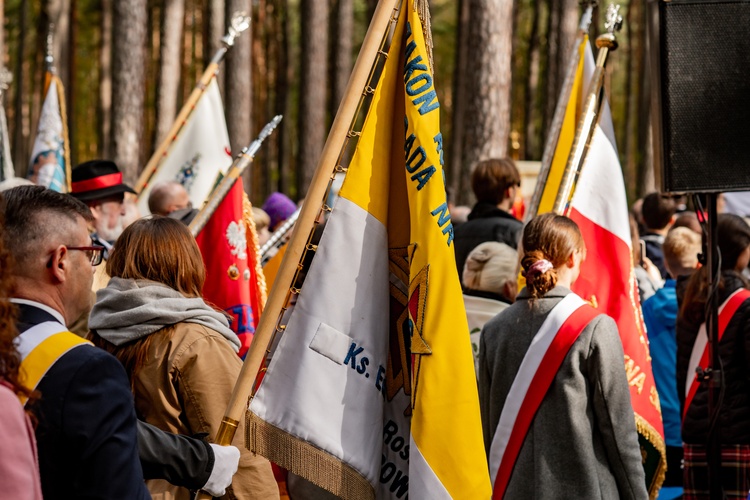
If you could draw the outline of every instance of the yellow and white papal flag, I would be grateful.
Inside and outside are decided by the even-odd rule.
[[[151,190],[154,185],[163,181],[176,181],[181,183],[189,194],[193,207],[201,208],[220,178],[227,172],[233,161],[220,91],[215,78],[213,78],[175,139],[159,164],[155,173],[138,197],[138,209],[143,216],[149,214],[148,199]]]
[[[412,0],[403,0],[387,60],[349,168],[288,323],[249,409],[248,448],[345,499],[388,498],[406,499],[490,498],[491,490],[483,440],[471,346],[453,249],[453,228],[447,206],[443,172],[442,136],[439,127],[439,108],[421,22]]]

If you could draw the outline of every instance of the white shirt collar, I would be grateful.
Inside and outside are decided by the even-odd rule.
[[[50,314],[64,326],[66,325],[64,318],[61,313],[54,309],[44,304],[35,301],[24,299],[14,298],[10,298],[10,302],[17,304],[29,305],[41,309]]]

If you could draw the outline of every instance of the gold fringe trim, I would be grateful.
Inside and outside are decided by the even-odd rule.
[[[276,464],[345,500],[356,500],[375,499],[375,491],[371,484],[360,474],[351,467],[332,455],[266,422],[248,410],[246,416],[246,447],[251,451],[261,455]]]
[[[52,77],[56,83],[61,119],[63,128],[63,143],[66,179],[66,185],[68,193],[72,191],[71,180],[71,171],[70,152],[69,137],[68,122],[64,90],[61,79],[56,76],[52,76]]]
[[[666,448],[664,440],[652,425],[644,418],[636,413],[635,416],[636,426],[638,434],[644,437],[661,455],[661,459],[650,485],[647,485],[649,494],[651,500],[655,500],[664,481],[667,469]]]
[[[258,241],[257,231],[252,212],[252,205],[246,192],[243,191],[243,217],[246,227],[247,248],[254,253],[255,259],[256,289],[259,297],[260,307],[259,316],[263,311],[267,298],[267,284],[262,269],[261,262],[260,249]]]
[[[414,9],[418,14],[421,21],[423,34],[428,54],[429,63],[431,71],[434,77],[435,68],[434,70],[433,47],[434,47],[431,29],[431,18],[428,0],[413,0],[413,5]]]

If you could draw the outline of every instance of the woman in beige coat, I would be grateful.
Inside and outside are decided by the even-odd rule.
[[[205,270],[199,249],[189,230],[181,222],[167,218],[157,217],[137,221],[123,232],[107,263],[107,272],[112,278],[107,287],[97,292],[97,302],[91,313],[89,324],[94,342],[115,355],[124,365],[130,379],[139,418],[166,431],[189,435],[207,434],[210,441],[214,439],[242,364],[236,354],[240,342],[229,327],[226,316],[207,305],[201,297]],[[244,421],[240,423],[232,444],[241,450],[239,469],[224,498],[278,498],[279,494],[269,461],[246,450],[244,443]],[[154,499],[189,499],[191,493],[161,480],[150,480],[147,484]]]

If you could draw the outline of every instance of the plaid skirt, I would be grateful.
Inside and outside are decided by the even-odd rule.
[[[750,489],[750,445],[723,445],[721,451],[722,458],[721,481],[727,499],[748,499],[748,493]],[[708,470],[705,446],[684,444],[684,480],[683,485],[684,491],[683,500],[710,500],[708,480]]]

